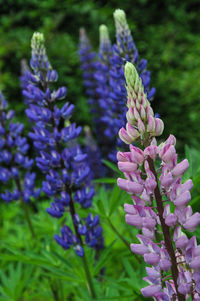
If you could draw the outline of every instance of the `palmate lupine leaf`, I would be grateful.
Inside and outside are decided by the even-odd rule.
[[[4,300],[8,300],[17,301],[21,298],[23,297],[24,293],[31,285],[35,280],[34,273],[34,267],[29,265],[21,265],[23,264],[19,262],[17,263],[10,263],[8,266],[7,272],[0,271],[0,280],[1,278],[0,292],[3,296]]]

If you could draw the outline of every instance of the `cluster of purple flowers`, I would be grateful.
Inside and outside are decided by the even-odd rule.
[[[174,145],[176,140],[174,136],[170,135],[166,142],[158,146],[153,144],[145,148],[144,151],[134,146],[130,145],[130,152],[122,153],[118,152],[118,166],[120,170],[124,172],[126,179],[118,179],[118,186],[125,190],[131,195],[134,205],[125,204],[124,208],[126,213],[126,222],[130,225],[142,230],[142,234],[136,235],[141,244],[131,244],[131,248],[132,252],[142,255],[146,263],[152,266],[151,268],[146,268],[148,277],[144,278],[151,285],[141,290],[143,295],[147,297],[155,296],[155,300],[172,300],[176,295],[176,288],[172,276],[166,277],[173,264],[173,259],[178,267],[177,288],[179,293],[185,295],[197,296],[192,300],[199,300],[195,298],[200,296],[200,288],[198,283],[200,264],[199,265],[200,246],[197,246],[195,235],[189,239],[186,234],[182,232],[181,227],[188,231],[193,232],[200,223],[200,213],[193,213],[191,206],[186,206],[189,202],[191,198],[190,191],[194,185],[190,179],[182,184],[180,179],[189,166],[187,159],[177,164],[177,156]],[[154,210],[157,181],[154,174],[151,169],[149,158],[154,162],[158,159],[161,161],[161,167],[157,174],[160,183],[161,197],[166,204],[163,210],[161,210],[163,221],[161,221],[159,213]],[[164,221],[166,229],[170,228],[173,233],[173,240],[175,248],[175,258],[170,257],[170,249],[163,240],[156,243],[156,239],[159,235],[159,228]],[[142,168],[144,169],[147,178],[142,177]],[[164,281],[166,288],[162,291]]]
[[[46,54],[43,35],[39,33],[34,33],[32,40],[32,56],[30,64],[33,72],[27,71],[24,76],[24,87],[23,94],[28,104],[28,109],[26,109],[26,113],[33,126],[29,136],[33,141],[34,146],[37,152],[36,162],[38,167],[45,175],[45,180],[43,183],[43,190],[48,197],[54,199],[47,211],[52,217],[61,218],[67,209],[70,213],[72,221],[74,226],[75,234],[68,226],[64,226],[61,230],[61,236],[55,235],[56,240],[65,250],[73,246],[77,255],[84,256],[83,241],[82,235],[87,245],[95,248],[102,247],[103,242],[102,237],[102,229],[100,225],[98,216],[92,217],[90,213],[87,217],[81,218],[76,212],[77,207],[87,208],[91,206],[91,202],[94,194],[94,188],[91,183],[90,176],[90,169],[87,163],[87,154],[83,153],[80,146],[77,144],[76,139],[79,135],[81,131],[81,127],[77,127],[75,123],[70,123],[70,118],[74,109],[74,105],[66,103],[61,107],[54,103],[66,96],[66,88],[62,87],[57,90],[50,91],[50,83],[57,81],[58,76],[56,71],[52,69]]]
[[[107,29],[104,25],[100,27],[100,43],[98,59],[96,59],[89,43],[87,44],[88,39],[85,38],[83,42],[82,34],[80,41],[80,58],[82,66],[84,78],[88,79],[84,81],[86,88],[86,92],[88,96],[92,95],[92,101],[90,101],[92,107],[99,111],[96,121],[98,128],[96,132],[98,142],[102,151],[103,157],[116,161],[116,149],[123,146],[123,144],[117,136],[118,131],[125,124],[126,110],[125,104],[127,95],[125,86],[124,67],[126,61],[129,61],[135,64],[143,83],[145,91],[149,100],[153,98],[155,94],[155,88],[150,88],[150,71],[147,70],[147,61],[143,59],[139,60],[139,56],[129,28],[127,23],[125,14],[123,10],[117,9],[114,14],[116,33],[116,43],[112,47],[109,37]],[[88,95],[88,87],[90,87],[89,91]]]
[[[5,202],[9,203],[14,200],[21,200],[27,203],[30,201],[31,197],[37,198],[40,194],[40,189],[35,189],[35,173],[31,172],[31,169],[34,162],[33,159],[29,159],[27,154],[29,147],[27,140],[23,135],[23,131],[24,127],[21,123],[13,121],[14,115],[14,110],[8,110],[8,105],[2,93],[0,91],[0,181],[4,184],[5,188],[4,192],[1,193],[1,197]]]
[[[130,194],[134,204],[125,204],[124,208],[126,213],[126,222],[130,225],[142,230],[143,233],[136,235],[141,244],[131,244],[131,252],[142,255],[146,263],[152,267],[146,267],[147,277],[144,278],[150,285],[142,289],[142,294],[146,297],[153,297],[156,301],[187,300],[191,297],[194,300],[200,300],[200,246],[198,246],[195,235],[189,238],[184,230],[193,232],[200,223],[200,213],[197,212],[193,214],[191,206],[187,206],[191,198],[190,190],[194,187],[191,179],[182,184],[182,177],[189,167],[188,159],[178,162],[175,148],[176,138],[171,134],[168,139],[158,146],[155,137],[161,134],[163,130],[163,124],[160,119],[153,117],[153,112],[147,99],[142,82],[139,78],[136,70],[132,64],[127,63],[125,67],[125,73],[127,85],[129,111],[127,113],[127,122],[126,129],[121,129],[119,133],[121,138],[126,143],[130,145],[130,152],[118,152],[117,156],[118,160],[118,168],[123,172],[126,179],[118,178],[118,186]],[[143,149],[130,144],[138,139],[139,139]]]
[[[83,27],[80,30],[80,40],[79,53],[81,64],[82,74],[83,72],[84,85],[86,89],[86,94],[88,98],[88,103],[90,106],[96,133],[94,134],[98,136],[98,131],[104,131],[104,128],[102,128],[102,124],[100,120],[102,113],[99,106],[95,105],[98,101],[98,95],[96,90],[97,88],[97,83],[94,77],[94,74],[96,70],[96,55],[93,51],[89,40]],[[92,134],[89,128],[87,128],[86,133],[86,140],[90,139],[87,144],[86,151],[88,154],[89,166],[94,166],[94,162],[96,167],[97,168],[93,168],[93,173],[95,178],[102,177],[105,172],[104,168],[101,162],[102,154],[105,152],[104,147],[108,151],[105,141],[102,140],[103,136],[99,135],[99,147],[97,146],[95,141],[92,137]],[[90,142],[92,139],[92,145]]]

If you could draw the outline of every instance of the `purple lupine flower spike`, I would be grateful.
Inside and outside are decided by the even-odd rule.
[[[192,182],[190,179],[183,184],[182,177],[190,165],[186,159],[178,163],[178,157],[175,148],[176,140],[174,136],[170,135],[168,139],[158,146],[155,137],[161,135],[164,127],[162,120],[155,117],[153,111],[147,98],[142,81],[131,63],[125,64],[125,73],[127,88],[128,99],[127,104],[128,108],[126,130],[122,128],[119,132],[120,137],[125,143],[130,144],[130,151],[125,153],[118,152],[118,167],[123,172],[126,179],[118,179],[118,186],[129,193],[133,201],[133,205],[125,204],[126,222],[130,225],[140,229],[142,234],[137,235],[140,244],[131,244],[131,251],[144,257],[145,262],[151,266],[146,268],[147,276],[143,279],[150,284],[141,290],[142,294],[146,297],[152,297],[156,300],[164,300],[168,301],[173,300],[184,301],[191,297],[192,301],[200,298],[199,280],[200,268],[200,246],[197,245],[196,237],[192,236],[189,240],[184,230],[193,232],[200,223],[200,212],[193,213],[192,208],[188,205],[191,199],[190,192],[193,186]],[[139,148],[131,145],[132,142],[138,140],[143,147]],[[155,166],[155,161],[160,162],[160,166],[157,170]]]
[[[31,63],[32,73],[26,73],[28,83],[23,91],[26,101],[29,105],[26,113],[33,126],[29,136],[33,141],[34,146],[37,152],[36,162],[38,167],[45,175],[45,181],[43,181],[43,190],[46,195],[54,199],[47,211],[52,217],[59,218],[63,216],[68,209],[74,226],[75,234],[66,224],[61,230],[61,236],[55,234],[55,240],[65,249],[74,248],[75,253],[79,256],[84,256],[83,238],[86,244],[93,248],[102,248],[98,240],[102,240],[100,231],[95,228],[101,229],[99,223],[89,226],[87,219],[79,217],[76,212],[74,202],[78,203],[82,208],[86,208],[90,207],[94,193],[94,188],[91,183],[90,170],[87,163],[87,155],[83,153],[76,140],[81,131],[81,127],[69,121],[74,109],[74,105],[67,103],[61,108],[56,105],[56,101],[65,97],[67,89],[64,87],[51,91],[51,82],[56,81],[58,77],[57,72],[53,70],[46,54],[43,35],[39,33],[34,33],[32,40],[32,54]]]
[[[97,67],[97,57],[96,53],[92,51],[92,47],[86,33],[85,29],[81,27],[80,31],[79,48],[79,54],[82,72],[84,81],[84,85],[86,90],[86,94],[88,98],[88,102],[90,106],[90,110],[93,117],[93,121],[95,126],[95,132],[99,139],[99,146],[96,145],[96,152],[94,152],[92,147],[88,146],[85,150],[91,160],[90,159],[89,164],[92,168],[92,162],[96,162],[98,168],[94,174],[96,178],[104,176],[105,171],[102,165],[101,160],[104,155],[104,151],[102,148],[102,135],[98,136],[99,130],[101,133],[102,124],[101,119],[101,115],[100,111],[101,109],[101,105],[98,99],[98,78],[102,82],[103,78],[101,74],[95,78],[95,74]],[[105,140],[103,144],[105,146]],[[104,51],[102,48],[102,52]]]
[[[117,136],[119,129],[125,125],[127,108],[124,105],[126,101],[127,92],[125,87],[124,66],[127,60],[135,64],[143,82],[145,91],[148,95],[149,100],[153,99],[155,92],[155,88],[150,89],[150,72],[146,70],[147,65],[147,61],[143,59],[139,60],[139,55],[131,34],[128,24],[126,20],[126,16],[123,10],[117,9],[114,13],[115,26],[116,30],[116,44],[113,45],[112,50],[108,47],[109,43],[106,42],[107,48],[103,48],[107,51],[103,58],[107,58],[107,60],[101,60],[101,51],[102,47],[100,42],[100,57],[99,64],[103,64],[103,74],[99,80],[98,91],[100,93],[99,102],[104,110],[101,120],[104,124],[104,131],[105,141],[109,141],[110,148],[108,153],[105,152],[105,156],[114,161],[116,161],[116,147],[122,148],[124,144],[122,142]],[[129,132],[134,136],[138,134],[133,128],[129,127]],[[95,72],[98,74],[99,71]]]
[[[1,198],[7,203],[16,200],[21,200],[26,203],[29,203],[32,197],[38,197],[40,193],[40,189],[35,189],[35,173],[31,172],[31,169],[34,161],[28,157],[27,153],[29,149],[29,145],[26,138],[23,135],[23,130],[24,126],[20,123],[15,123],[13,120],[15,114],[13,110],[8,110],[8,105],[2,93],[0,91],[0,180],[4,185],[5,190],[1,194]]]

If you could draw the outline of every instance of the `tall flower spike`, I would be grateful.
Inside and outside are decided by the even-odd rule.
[[[125,55],[126,60],[131,61],[137,61],[138,57],[137,49],[136,48],[126,19],[126,15],[124,11],[120,9],[116,9],[114,13],[114,17],[116,32],[116,38],[118,49],[117,49],[123,57]]]
[[[27,154],[29,147],[27,140],[22,134],[24,126],[20,123],[13,123],[14,114],[14,110],[8,110],[6,101],[2,93],[0,91],[0,150],[1,148],[0,157],[0,181],[4,183],[4,186],[8,186],[5,192],[1,193],[1,197],[5,202],[9,203],[14,200],[21,200],[26,203],[30,202],[31,197],[38,197],[40,190],[35,190],[35,173],[31,173],[31,169],[33,164],[33,160],[28,158]],[[15,187],[13,191],[8,190],[11,186]]]
[[[145,90],[145,92],[147,92],[148,99],[151,100],[155,94],[155,88],[150,89],[150,71],[146,70],[147,64],[147,60],[143,59],[139,60],[139,54],[134,42],[133,38],[126,19],[126,15],[124,11],[120,9],[118,9],[114,12],[114,16],[116,31],[116,40],[117,44],[114,46],[114,50],[116,54],[120,54],[121,57],[126,61],[127,61],[131,62],[137,66],[137,69],[140,74]]]
[[[96,93],[96,82],[94,78],[94,73],[96,69],[95,66],[96,57],[96,53],[92,51],[92,47],[90,42],[87,36],[86,32],[84,28],[80,28],[79,48],[79,55],[81,64],[81,68],[83,73],[84,85],[86,89],[86,94],[89,98],[89,103],[91,106],[91,112],[95,114],[96,112],[96,103],[95,99]]]
[[[94,62],[94,59],[90,60],[91,52],[91,47],[87,39],[82,39],[85,37],[85,33],[81,35],[80,44],[80,56],[83,72],[83,76],[87,78],[86,84],[92,89],[92,96],[90,100],[93,116],[95,116],[95,121],[94,119],[97,140],[101,150],[103,158],[108,158],[111,160],[116,161],[116,147],[122,148],[124,145],[120,139],[116,138],[120,128],[125,125],[126,115],[126,109],[124,105],[126,101],[126,95],[124,71],[124,66],[126,61],[130,61],[136,65],[144,86],[145,91],[149,100],[153,99],[155,92],[155,88],[150,88],[150,72],[146,69],[147,65],[147,61],[144,59],[139,60],[138,52],[134,42],[127,22],[125,12],[122,10],[118,9],[114,12],[114,16],[116,31],[116,43],[111,47],[108,31],[105,25],[100,25],[100,37],[99,56]]]
[[[113,142],[109,137],[114,135],[113,131],[114,121],[112,118],[112,111],[114,107],[114,104],[110,96],[111,89],[109,85],[109,80],[110,60],[112,53],[112,49],[108,31],[107,27],[105,25],[101,25],[99,29],[99,33],[100,35],[98,60],[95,64],[96,69],[94,73],[94,77],[96,81],[96,87],[97,85],[96,91],[97,101],[96,105],[98,109],[98,118],[97,116],[98,123],[96,123],[96,134],[98,141],[99,146],[101,150],[103,158],[107,158],[109,155],[113,147],[112,142]]]
[[[92,51],[92,47],[84,28],[80,28],[79,49],[79,54],[83,76],[85,89],[86,89],[86,94],[88,98],[88,102],[90,106],[91,116],[92,114],[96,134],[97,136],[102,127],[101,116],[100,110],[101,110],[97,94],[98,85],[97,80],[94,76],[97,68],[96,63],[97,57],[96,53]],[[102,158],[101,150],[102,148],[97,146],[98,150],[97,154],[93,150],[88,148],[88,155],[92,157],[92,161],[97,161],[100,168],[98,173],[95,173],[95,177],[103,176],[104,172],[104,169],[101,162],[101,156]],[[101,143],[102,137],[98,136]],[[102,51],[103,53],[103,48]]]
[[[105,60],[109,60],[109,56],[108,56],[111,51],[111,43],[109,35],[107,25],[106,27],[103,23],[102,26],[101,24],[99,28],[100,42],[99,49],[100,55],[104,56],[102,57],[106,56]]]
[[[127,85],[128,100],[127,104],[129,108],[130,114],[128,114],[127,130],[124,129],[120,130],[120,135],[130,146],[130,152],[122,153],[118,153],[118,167],[123,172],[126,179],[119,178],[117,182],[119,187],[132,196],[133,204],[125,204],[126,220],[128,224],[142,230],[137,236],[140,244],[131,244],[131,252],[142,255],[146,263],[152,267],[146,267],[147,277],[144,278],[150,285],[140,290],[145,297],[152,297],[158,301],[164,300],[169,301],[173,300],[184,301],[190,299],[198,301],[200,297],[199,280],[200,267],[199,260],[200,248],[197,244],[195,235],[189,239],[184,231],[186,230],[193,232],[200,223],[200,213],[197,212],[193,214],[192,209],[188,204],[191,198],[190,190],[193,186],[191,179],[182,184],[182,177],[190,165],[186,159],[179,163],[177,161],[177,154],[175,148],[176,139],[172,135],[163,143],[157,146],[155,137],[163,131],[163,122],[154,117],[149,101],[147,99],[141,80],[132,64],[127,63],[125,67],[125,73]],[[143,149],[138,148],[131,145],[132,141],[139,139]],[[131,136],[129,126],[140,134],[136,137]],[[158,159],[160,166],[157,170],[155,167],[155,162]]]
[[[0,182],[3,182],[4,190],[1,194],[1,198],[7,203],[20,200],[24,203],[29,203],[31,198],[35,198],[39,197],[40,193],[40,189],[35,189],[35,183],[36,173],[31,172],[32,166],[34,162],[33,159],[30,159],[27,154],[29,149],[29,145],[26,138],[23,136],[23,132],[24,126],[20,123],[14,123],[13,120],[15,114],[13,110],[8,110],[8,105],[2,93],[0,91]],[[34,237],[34,231],[30,219],[28,215],[28,210],[25,204],[23,204],[29,227],[32,234]]]
[[[52,217],[59,218],[63,216],[68,209],[74,226],[75,235],[68,226],[64,226],[61,230],[61,236],[55,234],[55,240],[65,249],[73,248],[78,256],[84,257],[84,238],[87,245],[94,248],[102,248],[102,243],[101,228],[98,222],[94,225],[92,223],[88,225],[87,219],[79,217],[75,208],[75,202],[84,208],[90,207],[94,193],[94,188],[91,183],[90,178],[90,169],[87,163],[87,155],[83,153],[76,140],[81,131],[81,127],[76,127],[76,123],[70,123],[70,118],[74,109],[74,105],[66,103],[61,108],[57,106],[56,101],[62,99],[66,96],[66,88],[62,87],[56,90],[51,91],[51,82],[57,81],[57,72],[53,70],[47,57],[44,45],[44,39],[42,34],[34,33],[32,40],[32,54],[31,63],[32,73],[28,72],[26,74],[28,83],[23,92],[29,105],[26,113],[33,126],[29,136],[33,141],[34,146],[37,152],[36,162],[38,167],[44,174],[46,179],[43,182],[43,190],[46,195],[54,199],[47,211]],[[89,214],[88,218],[93,219]]]
[[[111,109],[105,111],[103,118],[102,118],[105,124],[105,134],[109,139],[111,141],[111,145],[115,146],[115,150],[112,146],[109,158],[115,161],[116,159],[116,147],[123,148],[123,144],[121,140],[116,138],[118,132],[120,128],[124,126],[126,121],[126,114],[127,110],[124,105],[126,101],[127,93],[125,86],[124,67],[127,60],[135,64],[138,71],[142,80],[144,87],[145,93],[147,93],[147,97],[150,101],[152,99],[155,93],[155,88],[150,89],[150,72],[146,69],[147,65],[147,61],[143,59],[139,60],[139,55],[131,34],[126,18],[125,11],[118,9],[114,13],[114,17],[116,32],[116,44],[113,45],[109,63],[109,95],[105,98],[105,102],[111,103]],[[134,137],[137,136],[137,132],[135,133],[129,126],[129,129]],[[142,127],[141,121],[140,123],[140,127]]]

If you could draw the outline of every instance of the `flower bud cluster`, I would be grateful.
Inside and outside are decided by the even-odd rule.
[[[32,197],[38,197],[40,193],[40,189],[35,189],[35,173],[32,173],[31,170],[34,161],[27,156],[27,153],[29,149],[29,145],[26,138],[22,134],[24,126],[20,123],[13,122],[14,114],[14,110],[8,110],[8,105],[2,93],[0,91],[0,181],[4,184],[5,190],[1,193],[1,197],[5,202],[9,203],[14,200],[21,200],[28,203]]]
[[[175,137],[171,135],[165,142],[158,146],[154,142],[143,150],[134,146],[130,145],[130,152],[123,153],[118,151],[118,168],[123,172],[126,179],[119,178],[117,182],[119,187],[129,193],[133,201],[133,205],[125,204],[124,208],[126,213],[126,222],[130,225],[142,230],[142,234],[136,235],[141,244],[131,244],[131,248],[132,252],[143,256],[146,263],[152,267],[146,268],[147,276],[143,279],[151,285],[142,289],[143,295],[147,297],[153,297],[157,300],[173,300],[176,295],[176,290],[174,289],[173,280],[165,281],[164,278],[169,275],[169,272],[172,267],[172,263],[168,249],[163,240],[158,241],[159,233],[161,222],[157,206],[155,206],[155,191],[159,184],[162,197],[162,203],[167,205],[165,205],[162,217],[165,223],[170,229],[173,238],[173,242],[178,270],[178,292],[187,297],[196,295],[200,297],[199,277],[200,269],[200,248],[197,244],[195,236],[189,239],[185,233],[185,230],[193,232],[200,223],[200,213],[193,213],[191,206],[187,206],[191,198],[190,190],[193,186],[191,179],[182,184],[182,177],[190,165],[186,159],[177,164],[177,156],[175,148]],[[150,168],[149,163],[149,157],[154,163],[158,158],[161,162],[157,174],[159,178],[159,183]],[[161,289],[165,283],[165,290]]]
[[[137,72],[135,68],[131,63],[127,62],[125,66],[125,74],[127,86],[128,100],[127,102],[128,110],[126,114],[127,123],[126,124],[126,129],[122,128],[120,129],[119,134],[121,140],[128,144],[133,142],[140,137],[141,140],[145,140],[156,136],[160,136],[162,134],[164,127],[163,121],[161,119],[154,117],[154,114],[150,104],[144,91],[144,87],[142,81]]]
[[[77,255],[82,256],[84,255],[82,235],[85,239],[86,244],[92,247],[97,247],[100,239],[102,242],[101,234],[102,230],[100,226],[98,216],[94,217],[96,223],[88,223],[87,219],[81,218],[76,214],[76,210],[75,203],[84,208],[90,207],[94,193],[94,188],[91,183],[90,178],[90,169],[87,163],[87,154],[84,154],[76,141],[81,131],[81,127],[77,127],[75,123],[70,123],[70,118],[74,109],[74,105],[66,103],[61,107],[54,103],[56,100],[64,98],[66,94],[66,88],[62,87],[55,91],[50,90],[50,83],[57,80],[57,72],[52,69],[44,50],[44,39],[42,35],[35,33],[32,39],[32,53],[31,66],[34,73],[26,72],[27,80],[29,83],[23,91],[23,93],[29,106],[26,113],[33,126],[29,136],[33,141],[37,153],[36,162],[39,169],[44,173],[46,178],[43,184],[43,190],[47,196],[54,199],[47,211],[50,215],[57,218],[61,218],[67,209],[70,212],[76,234],[65,225],[61,231],[61,237],[55,234],[55,239],[64,249],[68,249],[72,245]],[[89,214],[88,219],[93,219]],[[37,77],[37,81],[33,80]]]

